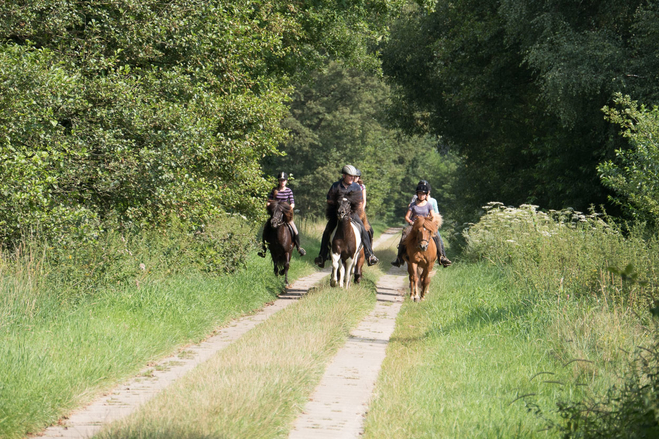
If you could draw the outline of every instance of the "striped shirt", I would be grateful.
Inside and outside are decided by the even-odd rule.
[[[283,190],[279,190],[276,186],[271,192],[268,198],[280,202],[284,201],[290,204],[294,204],[294,198],[292,190],[288,187],[284,188]],[[278,190],[277,196],[274,192]]]

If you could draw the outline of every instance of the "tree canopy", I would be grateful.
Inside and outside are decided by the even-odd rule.
[[[88,237],[109,224],[148,226],[167,222],[172,215],[199,224],[226,210],[258,217],[266,186],[259,163],[264,156],[275,154],[286,134],[279,122],[285,117],[289,78],[303,76],[326,58],[342,58],[353,64],[373,67],[373,56],[366,56],[371,39],[383,31],[384,18],[394,3],[386,1],[282,1],[120,0],[83,2],[72,0],[15,1],[4,5],[0,17],[0,207],[0,239],[7,242],[36,227],[51,235],[74,229]]]
[[[400,91],[397,120],[409,132],[429,132],[439,135],[463,156],[474,206],[493,200],[514,204],[532,202],[548,208],[573,207],[584,211],[591,204],[606,203],[609,192],[599,181],[598,164],[613,157],[616,149],[625,147],[614,126],[602,117],[601,108],[612,101],[615,92],[623,92],[649,104],[659,99],[657,86],[659,41],[656,26],[659,10],[656,1],[639,0],[622,2],[596,0],[582,2],[546,0],[542,1],[521,0],[449,1],[438,0],[413,7],[393,26],[391,39],[382,45],[384,71],[395,83]]]

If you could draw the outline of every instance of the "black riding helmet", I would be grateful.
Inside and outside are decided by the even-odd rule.
[[[429,182],[425,180],[420,180],[417,187],[423,185],[427,186],[428,188],[428,192],[430,192],[431,188],[431,186]]]
[[[288,175],[287,173],[282,171],[277,174],[277,179],[280,180],[288,180]]]
[[[429,185],[425,184],[418,184],[416,188],[416,193],[423,193],[428,194],[430,190],[430,189]]]

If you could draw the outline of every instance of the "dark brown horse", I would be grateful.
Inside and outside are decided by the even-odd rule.
[[[343,288],[349,287],[351,277],[355,275],[355,282],[359,283],[362,275],[362,267],[364,262],[361,232],[359,227],[351,221],[351,216],[359,207],[361,193],[349,192],[350,193],[340,194],[334,205],[336,208],[335,213],[337,216],[338,222],[336,230],[331,240],[331,248],[332,274],[330,283],[333,288],[338,285]],[[361,265],[358,264],[361,258]],[[328,211],[328,215],[332,212]]]
[[[263,234],[263,250],[269,248],[274,266],[274,271],[275,275],[284,275],[285,284],[288,285],[287,275],[294,246],[292,233],[287,223],[293,219],[293,210],[287,202],[279,202],[272,200],[266,208],[271,218],[265,223]]]
[[[414,224],[405,241],[406,249],[406,258],[407,263],[410,287],[410,299],[416,302],[423,300],[429,288],[430,280],[430,273],[437,258],[437,249],[433,237],[436,233],[442,222],[441,215],[432,213],[427,217],[419,217],[415,220]]]

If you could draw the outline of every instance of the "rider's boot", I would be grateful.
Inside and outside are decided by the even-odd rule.
[[[294,242],[295,246],[297,249],[300,256],[304,256],[306,255],[306,251],[300,246],[300,241],[299,234],[295,234],[294,237]]]
[[[442,255],[441,255],[439,259],[440,264],[445,268],[451,265],[452,263],[446,256]]]
[[[406,261],[404,261],[402,256],[405,252],[405,247],[403,244],[399,244],[398,251],[396,259],[392,262],[391,261],[391,265],[398,267],[401,267],[404,263]]]

